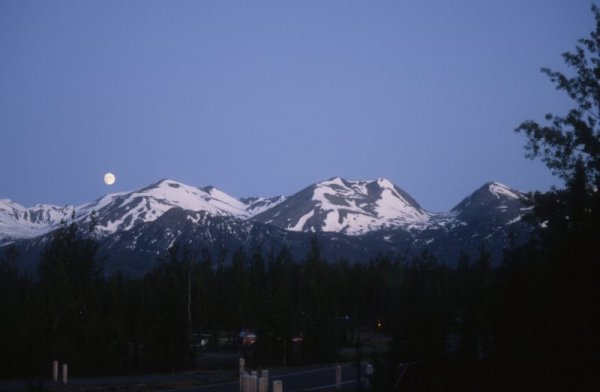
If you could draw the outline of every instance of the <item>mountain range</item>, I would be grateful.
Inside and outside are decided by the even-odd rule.
[[[475,257],[482,247],[490,251],[495,262],[499,260],[502,250],[512,241],[526,238],[531,228],[521,218],[531,210],[525,194],[497,182],[487,183],[460,202],[450,212],[434,213],[422,208],[416,200],[398,186],[383,178],[369,181],[353,181],[336,177],[309,186],[290,196],[235,198],[214,187],[193,187],[167,178],[137,191],[109,194],[85,205],[61,207],[41,204],[28,208],[6,199],[0,200],[0,246],[16,243],[20,256],[19,265],[26,270],[35,268],[36,262],[52,231],[71,218],[82,227],[95,223],[95,235],[100,243],[100,255],[108,272],[118,270],[137,275],[142,274],[153,268],[158,257],[177,241],[198,252],[204,249],[232,252],[241,246],[249,250],[258,246],[269,251],[287,247],[299,259],[307,253],[311,239],[317,237],[325,258],[332,260],[343,258],[356,262],[365,261],[379,253],[416,254],[426,250],[446,263],[456,263],[459,253],[463,251]]]

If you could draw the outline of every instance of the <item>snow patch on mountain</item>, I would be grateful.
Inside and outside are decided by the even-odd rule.
[[[249,216],[252,217],[261,213],[283,202],[287,199],[285,196],[279,196],[270,198],[260,197],[249,197],[241,198],[240,201],[245,205],[245,209]]]
[[[301,217],[295,225],[291,227],[286,228],[292,231],[304,231],[305,227],[307,221],[314,216],[315,212],[316,211],[312,210],[307,213]],[[314,231],[314,228],[309,228],[310,231]]]
[[[211,196],[210,203],[219,208],[221,212],[225,212],[226,214],[230,214],[236,216],[243,216],[247,217],[248,213],[246,209],[246,204],[239,200],[229,195],[224,192],[213,186],[208,186],[210,187],[199,188]],[[190,209],[194,211],[200,211],[196,209]]]
[[[503,196],[513,199],[519,199],[523,197],[523,196],[519,194],[515,191],[509,187],[505,185],[498,182],[490,182],[488,186],[489,191],[498,198],[500,198]]]

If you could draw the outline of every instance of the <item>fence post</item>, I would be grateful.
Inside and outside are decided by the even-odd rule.
[[[262,392],[268,392],[269,390],[269,370],[267,369],[262,369],[261,371],[261,375],[259,379],[259,391]],[[261,379],[262,379],[266,380],[264,381],[265,385],[261,387]],[[261,391],[261,388],[264,388],[264,391]]]
[[[341,389],[342,383],[342,367],[341,365],[337,365],[336,368],[336,389],[339,390]]]
[[[282,381],[280,380],[276,380],[274,381],[273,382],[273,392],[283,392],[283,388]]]
[[[240,388],[240,392],[245,392],[244,386],[245,376],[245,360],[244,358],[240,358],[239,361],[239,370]]]
[[[68,364],[63,364],[62,369],[62,382],[63,384],[67,384],[68,380]]]
[[[257,392],[258,380],[257,375],[252,374],[254,375],[250,376],[250,392]]]
[[[244,372],[242,377],[242,381],[243,387],[242,386],[243,392],[250,392],[250,375],[246,372]]]
[[[258,381],[258,392],[268,392],[268,378],[261,377]]]
[[[366,376],[367,374],[366,380],[366,384],[367,388],[370,388],[370,385],[371,377],[373,373],[373,365],[370,363],[368,363],[366,367]]]
[[[52,378],[53,382],[57,382],[58,380],[58,376],[59,366],[58,361],[54,360],[52,364],[53,368],[53,374]]]

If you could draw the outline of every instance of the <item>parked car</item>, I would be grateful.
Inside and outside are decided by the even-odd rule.
[[[252,330],[247,329],[243,329],[240,333],[240,337],[241,345],[245,347],[249,347],[255,344],[256,342],[257,337],[256,333]]]

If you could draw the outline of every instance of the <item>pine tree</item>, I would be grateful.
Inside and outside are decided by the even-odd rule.
[[[54,359],[70,360],[79,364],[83,370],[93,368],[91,355],[99,349],[95,334],[99,315],[98,301],[99,288],[101,284],[101,271],[100,264],[96,257],[98,243],[85,232],[81,231],[74,221],[74,210],[70,223],[64,222],[52,235],[52,239],[43,251],[38,268],[39,284],[43,306],[42,318],[50,344],[47,361]]]
[[[515,357],[515,372],[521,385],[529,384],[539,387],[562,387],[571,390],[586,390],[600,385],[594,376],[596,364],[600,363],[600,340],[597,333],[600,328],[600,318],[597,310],[600,306],[600,266],[596,259],[600,251],[600,129],[600,8],[592,6],[596,25],[589,38],[580,39],[574,51],[562,54],[565,64],[574,72],[570,75],[546,68],[541,69],[556,86],[557,90],[564,91],[574,101],[575,107],[564,115],[547,114],[545,125],[530,120],[521,124],[515,131],[527,137],[526,149],[528,158],[540,158],[552,172],[564,181],[564,188],[534,195],[534,219],[537,229],[538,242],[533,241],[526,250],[509,252],[501,274],[501,295],[499,303],[512,304],[512,307],[503,306],[498,309],[505,319],[500,321],[498,353],[506,359],[507,354]],[[565,358],[558,362],[551,358]]]

